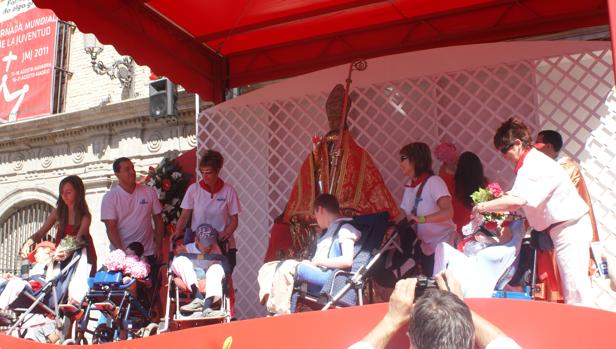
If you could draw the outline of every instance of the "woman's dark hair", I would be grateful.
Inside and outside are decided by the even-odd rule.
[[[129,249],[133,251],[137,256],[138,257],[142,257],[142,256],[144,252],[144,245],[139,242],[132,242],[126,247]]]
[[[63,199],[62,198],[62,189],[65,184],[71,184],[75,191],[74,216],[74,225],[75,231],[79,230],[82,218],[85,216],[90,216],[89,208],[85,199],[85,188],[80,176],[72,175],[64,178],[59,185],[59,195],[57,201],[57,206],[56,210],[57,214],[57,219],[59,223],[59,231],[61,232],[60,236],[64,237],[64,232],[69,220],[68,213],[68,208]]]
[[[400,155],[405,157],[414,164],[415,170],[415,176],[419,176],[425,174],[433,175],[431,153],[430,149],[427,144],[420,142],[415,142],[404,146],[399,153]]]
[[[199,163],[199,167],[205,167],[203,166],[211,167],[218,172],[223,167],[224,159],[221,153],[217,151],[209,149],[211,150],[206,150],[205,154],[201,158]]]
[[[455,194],[458,199],[462,201],[467,208],[472,208],[473,202],[470,195],[481,187],[484,187],[487,183],[487,179],[485,178],[482,163],[478,156],[476,154],[467,151],[461,154],[458,160],[456,171],[454,176],[455,180]]]
[[[528,127],[520,120],[516,118],[510,118],[502,124],[497,130],[494,136],[493,141],[495,148],[499,150],[512,144],[517,138],[521,141],[525,149],[531,148],[532,140]]]

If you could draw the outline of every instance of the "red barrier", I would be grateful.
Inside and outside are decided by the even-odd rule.
[[[257,319],[240,321],[226,324],[214,325],[168,333],[142,339],[114,343],[105,345],[105,349],[165,349],[169,348],[186,349],[199,349],[220,348],[227,337],[232,337],[232,349],[259,348],[275,349],[280,348],[344,348],[363,337],[381,318],[386,310],[386,304],[367,305],[368,306]],[[604,311],[551,303],[497,299],[471,299],[467,302],[476,312],[490,320],[512,337],[524,348],[606,348],[616,346],[613,332],[616,327],[616,314]],[[55,345],[33,343],[5,336],[0,336],[0,349],[15,349],[28,348],[53,349]],[[408,341],[403,333],[399,333],[388,348],[408,348]]]

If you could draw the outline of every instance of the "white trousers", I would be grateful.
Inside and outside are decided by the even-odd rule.
[[[511,240],[505,243],[492,245],[486,247],[479,251],[474,255],[468,256],[449,245],[445,243],[440,243],[435,250],[435,257],[434,274],[441,272],[447,269],[451,271],[454,276],[460,283],[465,297],[474,298],[490,298],[499,280],[507,269],[512,265],[515,260],[520,248],[521,242],[525,232],[523,223],[520,219],[512,222],[509,228],[512,235]]]
[[[26,286],[27,282],[22,279],[18,277],[10,278],[3,291],[0,295],[0,309],[8,309],[10,304],[17,299],[19,295]]]
[[[516,247],[509,245],[499,245],[489,246],[481,250],[475,255],[470,257],[459,251],[448,244],[444,243],[439,243],[436,248],[435,253],[435,257],[434,274],[447,270],[448,269],[460,283],[465,297],[472,298],[490,298],[498,281],[504,273],[507,268],[512,264],[516,257]]]
[[[550,231],[550,236],[553,240],[555,253],[564,294],[565,303],[594,307],[594,302],[592,288],[590,279],[588,275],[588,261],[590,257],[589,253],[590,243],[592,239],[592,228],[589,215],[587,214],[575,222],[569,223],[565,223],[556,227]]]
[[[222,298],[222,281],[225,275],[224,270],[220,264],[212,264],[207,269],[205,275],[206,282],[205,293],[205,298],[214,297],[214,302]],[[189,287],[194,284],[198,285],[198,281],[194,266],[191,260],[184,256],[175,257],[172,263],[171,268],[174,274],[182,279],[183,282]]]
[[[73,302],[79,304],[82,302],[89,290],[88,280],[91,269],[91,265],[87,261],[87,252],[86,247],[82,248],[82,253],[80,259],[77,264],[75,271],[69,283],[68,288],[69,302]]]

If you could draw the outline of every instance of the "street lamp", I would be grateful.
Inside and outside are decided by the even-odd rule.
[[[86,53],[90,55],[92,67],[95,73],[102,75],[108,75],[112,79],[118,78],[122,85],[126,87],[130,87],[133,79],[133,59],[128,56],[124,56],[120,59],[116,59],[114,63],[109,68],[102,62],[97,60],[98,55],[102,52],[104,48],[97,39],[94,34],[84,34],[84,49]]]

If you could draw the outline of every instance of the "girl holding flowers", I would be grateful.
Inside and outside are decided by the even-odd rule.
[[[91,277],[96,272],[97,260],[96,253],[89,230],[91,221],[91,217],[87,203],[85,199],[85,188],[80,177],[73,175],[64,178],[60,183],[56,209],[52,211],[40,229],[31,236],[23,245],[21,251],[21,257],[26,258],[32,246],[36,243],[40,242],[56,223],[57,225],[57,230],[54,242],[59,245],[62,239],[66,236],[71,236],[86,243],[87,260],[91,267],[90,272]],[[54,258],[62,261],[66,260],[69,255],[66,251],[57,251]]]

